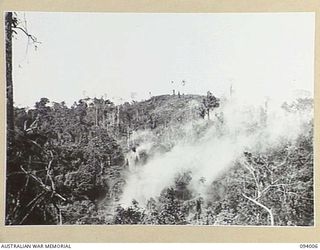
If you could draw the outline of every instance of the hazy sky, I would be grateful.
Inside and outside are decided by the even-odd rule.
[[[204,94],[209,90],[218,95],[227,94],[231,83],[240,95],[250,98],[262,96],[272,96],[285,99],[296,89],[305,89],[313,94],[314,74],[314,13],[226,14],[189,14],[91,13],[45,13],[27,12],[25,15],[29,32],[35,35],[41,43],[36,51],[30,45],[26,53],[27,39],[20,32],[14,41],[14,94],[15,104],[21,106],[31,106],[42,97],[47,97],[52,101],[72,103],[86,96],[95,97],[106,96],[114,101],[119,97],[130,101],[133,91],[137,100],[148,98],[150,92],[155,95],[172,93],[172,89],[179,89],[185,93],[193,93]],[[19,11],[18,15],[23,18],[25,14]],[[185,87],[180,84],[182,80],[186,81]]]

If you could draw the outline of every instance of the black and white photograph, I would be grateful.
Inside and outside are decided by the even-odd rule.
[[[175,13],[37,12],[13,11],[4,13],[6,104],[5,216],[5,226],[28,225],[142,225],[279,227],[314,227],[314,82],[315,12],[242,13]]]

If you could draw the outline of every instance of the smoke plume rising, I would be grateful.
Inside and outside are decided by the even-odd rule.
[[[150,157],[145,165],[137,166],[134,171],[130,172],[120,203],[125,206],[130,205],[133,199],[144,205],[150,197],[158,197],[163,189],[174,184],[175,177],[180,173],[191,171],[192,175],[191,187],[195,193],[205,196],[205,185],[209,184],[221,173],[233,165],[235,161],[240,159],[245,151],[263,152],[282,143],[295,140],[300,134],[305,132],[305,125],[312,120],[312,108],[301,111],[297,110],[289,111],[284,108],[281,102],[277,102],[270,99],[263,99],[258,103],[251,103],[237,98],[224,101],[220,107],[211,112],[211,120],[201,119],[192,120],[179,127],[179,133],[183,132],[184,136],[178,139],[166,138],[174,145],[169,152],[156,152]],[[145,138],[137,149],[137,151],[142,149],[150,152],[154,138],[153,131],[144,132],[140,134]],[[199,181],[203,176],[207,182],[203,185],[199,185]]]

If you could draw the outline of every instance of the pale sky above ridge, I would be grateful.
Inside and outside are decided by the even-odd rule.
[[[204,94],[209,90],[218,95],[227,95],[231,84],[238,94],[249,99],[264,96],[270,96],[280,99],[289,98],[296,89],[304,89],[313,94],[314,76],[314,13],[298,13],[188,14],[94,13],[56,13],[18,12],[19,17],[26,18],[29,32],[36,36],[41,43],[36,51],[30,45],[26,54],[27,39],[21,32],[14,41],[14,95],[15,105],[32,107],[34,103],[43,96],[57,102],[66,101],[68,105],[86,96],[99,97],[104,96],[114,101],[129,100],[134,96],[136,100],[147,99],[149,95],[172,94],[172,88],[188,94]],[[181,85],[182,80],[186,81],[185,86]]]

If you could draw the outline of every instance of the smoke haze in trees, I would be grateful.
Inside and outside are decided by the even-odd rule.
[[[163,189],[173,185],[177,174],[191,171],[192,179],[190,186],[195,193],[205,197],[206,193],[206,188],[216,177],[243,157],[243,152],[247,151],[263,153],[287,142],[293,142],[300,134],[309,132],[304,129],[308,123],[312,122],[314,109],[310,106],[303,110],[294,112],[287,111],[279,101],[268,98],[261,98],[259,102],[255,103],[248,98],[244,101],[241,97],[233,96],[232,99],[226,100],[222,106],[214,111],[214,118],[210,121],[212,125],[207,129],[207,121],[203,119],[194,120],[182,125],[173,132],[183,131],[181,138],[166,137],[167,143],[174,145],[170,151],[164,153],[158,152],[154,153],[151,159],[144,166],[136,166],[130,173],[120,203],[129,206],[134,199],[144,205],[148,199],[158,197]],[[137,152],[146,150],[149,152],[155,139],[154,133],[144,131],[136,134],[136,140],[145,142],[137,148]],[[202,177],[206,180],[205,184],[199,181]]]

